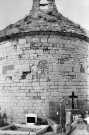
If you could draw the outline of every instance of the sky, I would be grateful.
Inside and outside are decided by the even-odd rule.
[[[28,15],[30,10],[31,10],[32,6],[32,1],[34,0],[0,0],[0,30],[4,29],[6,27],[11,24],[13,24],[23,18],[27,15]],[[89,0],[55,0],[58,11],[66,17],[73,21],[74,22],[81,25],[84,28],[88,30],[89,30],[89,14],[88,16],[89,12]],[[46,0],[41,0],[44,1]]]

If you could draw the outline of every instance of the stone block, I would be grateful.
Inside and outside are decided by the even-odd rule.
[[[21,66],[21,70],[24,71],[30,71],[30,67],[29,64],[24,64],[22,65]]]
[[[50,48],[50,54],[55,54],[56,51],[55,50],[51,50]]]
[[[80,70],[81,73],[85,73],[85,67],[84,69],[83,65],[81,65]]]
[[[60,96],[60,92],[54,92],[56,91],[52,92],[51,91],[51,96],[54,97],[59,97]]]
[[[74,72],[80,72],[80,65],[77,65],[77,63],[74,67]]]
[[[54,134],[56,134],[61,133],[62,129],[62,127],[63,126],[59,125],[52,120],[51,119],[47,119],[49,125],[49,127],[50,125],[53,130]]]
[[[29,50],[29,54],[35,54],[36,52],[36,50]]]
[[[33,96],[33,99],[37,100],[41,100],[41,96]]]
[[[7,66],[3,66],[2,69],[2,74],[6,74],[8,70],[14,70],[14,65],[5,65]]]
[[[39,87],[39,82],[33,82],[32,84],[33,88],[35,86]]]
[[[19,44],[26,44],[26,39],[19,39]]]
[[[30,54],[30,57],[34,57],[37,58],[37,54]],[[29,56],[28,55],[28,57],[29,57]]]
[[[49,97],[50,96],[50,92],[48,93],[44,93],[46,92],[38,94],[42,97]]]
[[[17,86],[21,86],[22,88],[23,84],[24,83],[17,83]]]
[[[60,49],[59,52],[60,55],[65,54],[65,50]]]
[[[47,43],[47,38],[45,37],[46,38],[41,38],[41,42],[46,43]]]
[[[59,72],[60,70],[60,66],[58,65],[53,65],[53,71],[55,72]]]
[[[26,49],[29,50],[30,48],[30,43],[26,44],[25,45]]]
[[[40,86],[44,86],[47,85],[47,82],[40,82]]]
[[[26,95],[25,93],[20,93],[16,92],[15,95],[15,97],[27,96]]]
[[[40,38],[33,38],[32,41],[34,43],[39,43],[40,42]]]
[[[58,41],[56,37],[55,38],[53,37],[54,38],[49,38],[48,41],[48,43],[58,43]]]
[[[5,47],[7,48],[11,46],[11,42],[5,42],[4,44],[4,48]]]
[[[23,50],[19,49],[16,53],[16,55],[22,55],[23,54]],[[15,53],[15,52],[14,51],[14,53]]]
[[[37,93],[33,92],[32,92],[30,96],[35,97],[33,96],[38,96]]]
[[[42,49],[40,50],[36,50],[36,53],[39,54],[43,54],[43,50]]]
[[[28,37],[29,36],[25,37],[27,45],[28,44],[31,42],[32,42],[32,38],[30,36]]]
[[[24,88],[27,87],[31,87],[32,85],[32,84],[28,82],[24,82],[23,84]]]
[[[72,72],[72,67],[70,66],[65,66],[65,72]]]

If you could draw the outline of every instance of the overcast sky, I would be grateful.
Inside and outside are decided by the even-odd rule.
[[[32,6],[32,1],[34,0],[0,0],[0,30],[4,29],[4,28],[10,24],[12,24],[16,22],[21,19],[27,15],[28,15],[29,12]],[[89,14],[88,16],[89,12],[89,0],[55,0],[57,5],[57,7],[60,13],[61,13],[65,16],[68,17],[68,18],[76,23],[80,24],[82,27],[88,30],[89,30]]]

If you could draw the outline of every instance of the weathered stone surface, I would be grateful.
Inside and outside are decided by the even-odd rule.
[[[4,43],[2,42],[1,52],[1,56],[4,58],[0,60],[1,71],[0,78],[0,93],[2,96],[0,99],[0,104],[1,108],[5,108],[7,112],[7,114],[9,113],[13,116],[12,111],[15,114],[13,120],[14,122],[17,118],[19,122],[20,121],[24,121],[24,120],[23,116],[19,117],[20,113],[21,114],[25,115],[23,111],[26,106],[27,108],[26,112],[28,113],[36,112],[40,116],[46,117],[49,116],[49,102],[56,99],[59,103],[60,98],[62,98],[65,96],[69,96],[73,90],[75,91],[79,98],[82,97],[81,99],[85,101],[87,93],[89,84],[88,83],[88,62],[87,64],[88,54],[86,58],[86,53],[82,55],[80,54],[86,50],[86,48],[81,48],[82,44],[84,45],[84,41],[79,47],[79,51],[77,48],[78,44],[77,44],[68,37],[68,39],[66,36],[66,42],[64,38],[64,37],[59,38],[61,42],[57,43],[58,39],[58,37],[54,36],[54,38],[46,36],[34,37],[30,36],[23,39],[21,39],[21,46],[19,49],[18,44],[19,46],[18,42],[13,41],[17,47],[18,48],[13,48],[13,46],[8,46],[8,47],[10,50],[9,54],[8,51],[7,46],[5,46],[4,47],[5,41]],[[49,49],[49,53],[47,53],[41,49],[34,49],[30,48],[28,51],[28,45],[27,40],[35,41],[38,44],[42,44],[44,46],[45,42],[47,46],[51,46]],[[83,111],[85,107],[86,109],[86,105],[79,101],[79,105],[78,105]],[[16,53],[21,55],[21,57],[16,57]],[[73,44],[75,48],[71,49],[71,44]],[[68,43],[65,48],[63,43]],[[76,39],[77,42],[80,42],[80,40]],[[14,109],[16,109],[19,111],[14,111]],[[50,42],[48,44],[47,41],[48,41]],[[68,48],[67,50],[67,46],[68,44]],[[4,54],[2,53],[4,50]],[[10,116],[10,115],[8,117],[12,118]],[[55,39],[54,41],[52,40]]]
[[[88,52],[89,44],[89,39],[87,36],[85,31],[80,27],[61,15],[57,10],[54,0],[48,0],[48,11],[41,11],[40,8],[40,0],[33,0],[33,4],[32,11],[22,20],[14,24],[9,26],[5,29],[0,32],[0,106],[2,110],[5,109],[8,116],[12,122],[25,122],[25,113],[37,113],[37,115],[43,117],[47,117],[50,115],[49,110],[49,105],[50,101],[55,101],[59,103],[60,99],[70,95],[72,91],[75,91],[79,98],[79,107],[82,111],[86,110],[86,107],[89,108],[88,102],[87,105],[80,100],[86,100],[86,94],[89,101],[88,91],[89,87],[89,56]],[[55,105],[56,109],[51,109],[55,112],[52,114],[56,115],[58,107]]]

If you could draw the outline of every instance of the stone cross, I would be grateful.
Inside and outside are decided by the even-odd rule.
[[[72,109],[74,109],[74,98],[78,98],[78,96],[75,96],[73,91],[71,96],[68,97],[71,98],[72,98]]]

